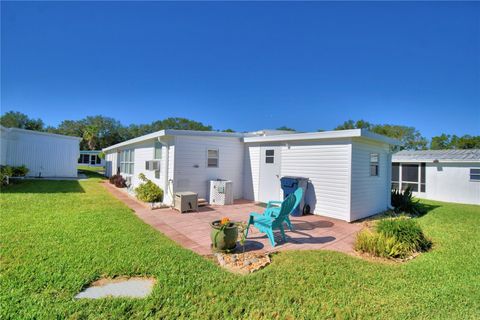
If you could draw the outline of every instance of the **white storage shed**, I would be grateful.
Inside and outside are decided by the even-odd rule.
[[[404,150],[393,155],[392,160],[392,188],[403,190],[410,186],[415,197],[433,200],[471,204],[480,204],[480,149],[471,149],[469,150],[436,150],[410,151]]]
[[[19,166],[24,165],[29,169],[28,176],[35,177],[77,177],[77,163],[79,155],[79,146],[81,138],[36,131],[13,128],[8,128],[0,127],[1,165]]]
[[[350,221],[356,220],[389,209],[390,199],[391,148],[398,144],[395,140],[363,130],[350,130],[308,133],[290,133],[268,130],[249,133],[231,133],[179,130],[164,130],[123,142],[104,149],[106,156],[106,175],[110,176],[118,170],[135,188],[139,183],[138,174],[143,173],[165,190],[164,202],[171,203],[174,192],[191,191],[198,193],[200,198],[209,199],[209,181],[219,179],[232,181],[234,199],[244,199],[262,202],[283,199],[280,181],[281,176],[302,176],[310,179],[305,201],[310,207],[313,213]]]

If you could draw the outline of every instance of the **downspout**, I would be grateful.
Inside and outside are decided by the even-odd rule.
[[[169,195],[172,203],[173,203],[173,192],[170,188],[170,181],[168,177],[169,172],[169,146],[167,142],[161,141],[161,137],[158,137],[157,139],[159,143],[163,146],[165,146],[166,151],[165,154],[165,168],[162,183],[165,189],[165,194],[164,199],[165,201],[166,196]]]

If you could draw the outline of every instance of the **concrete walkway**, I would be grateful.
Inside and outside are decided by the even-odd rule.
[[[233,205],[200,207],[199,212],[186,213],[182,214],[170,208],[151,210],[147,204],[142,203],[125,192],[104,181],[105,188],[114,196],[123,202],[134,211],[139,218],[181,245],[201,255],[208,255],[212,253],[210,247],[210,222],[226,217],[233,221],[248,221],[249,212],[263,212],[264,208],[250,201],[242,200],[236,200]],[[342,221],[317,215],[309,215],[300,217],[290,217],[295,231],[286,230],[287,241],[283,243],[278,231],[276,235],[276,247],[271,246],[266,235],[259,233],[255,228],[251,227],[246,244],[246,251],[257,251],[270,252],[288,250],[309,250],[322,249],[333,250],[348,253],[353,253],[353,245],[356,233],[362,228],[359,224],[352,224]]]

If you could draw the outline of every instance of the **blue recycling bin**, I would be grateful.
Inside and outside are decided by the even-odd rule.
[[[303,216],[303,209],[305,205],[305,200],[304,202],[307,187],[308,183],[308,178],[291,176],[285,176],[280,179],[281,183],[281,187],[283,191],[284,195],[284,199],[289,195],[297,190],[297,188],[303,188],[303,196],[301,201],[298,207],[292,212],[292,216]]]

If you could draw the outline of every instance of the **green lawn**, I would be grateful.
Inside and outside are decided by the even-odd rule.
[[[437,207],[419,220],[426,234],[434,240],[434,249],[405,264],[374,263],[340,253],[327,251],[287,252],[275,255],[272,264],[264,270],[248,276],[238,276],[222,270],[212,262],[180,247],[138,219],[128,208],[108,194],[99,183],[100,179],[91,175],[87,181],[25,181],[4,189],[0,197],[1,212],[0,227],[1,246],[0,319],[111,318],[194,318],[342,318],[395,318],[405,319],[416,318],[471,319],[480,317],[480,206],[428,202]],[[103,275],[150,275],[159,279],[152,295],[145,299],[106,299],[90,301],[72,299],[84,286]]]

